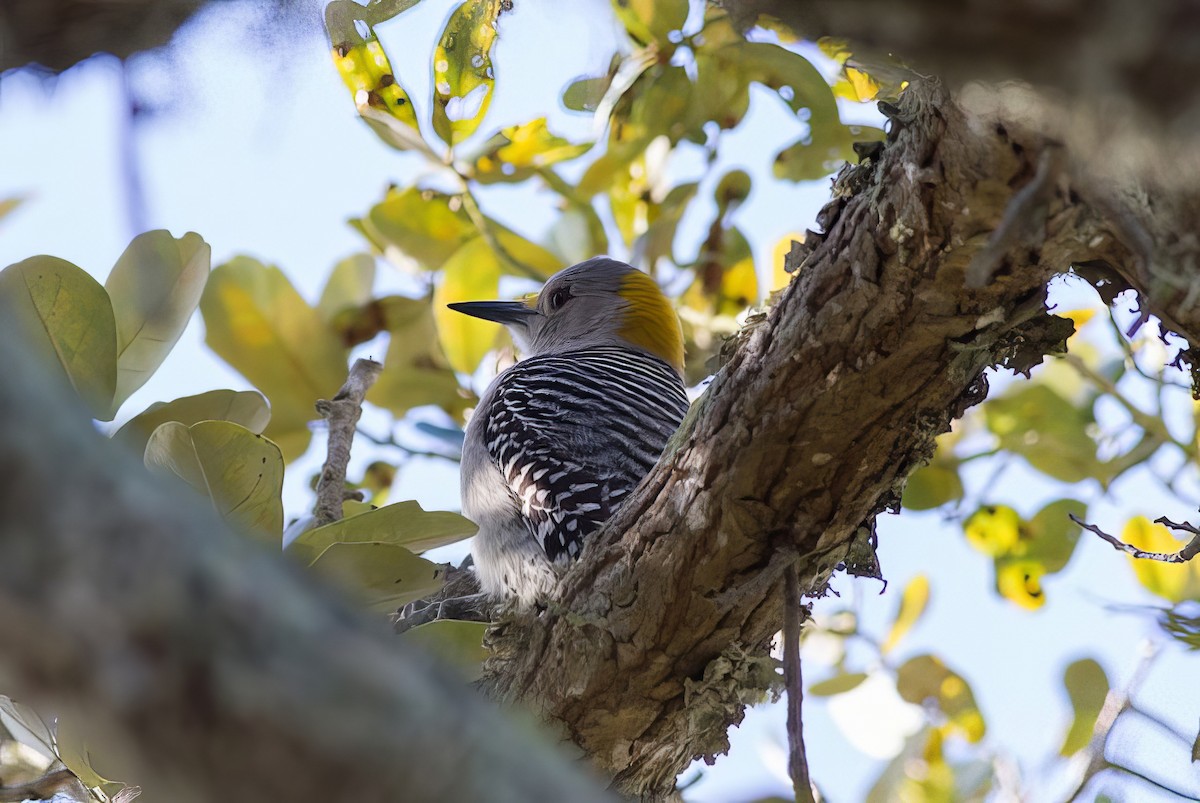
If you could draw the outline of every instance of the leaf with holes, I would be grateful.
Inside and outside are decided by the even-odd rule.
[[[278,548],[283,528],[282,486],[284,463],[278,447],[268,439],[234,423],[223,421],[203,421],[190,426],[177,422],[167,422],[157,428],[147,442],[144,459],[147,467],[164,474],[173,474],[210,498],[215,509],[231,525],[251,533]]]
[[[434,54],[433,70],[434,88],[433,127],[439,137],[452,148],[474,133],[486,114],[494,92],[495,79],[491,53],[497,31],[497,21],[504,4],[501,0],[469,0],[456,8],[450,16]]]

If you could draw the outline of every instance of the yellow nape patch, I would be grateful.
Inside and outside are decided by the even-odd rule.
[[[661,358],[682,374],[684,364],[683,336],[678,317],[666,297],[653,279],[640,271],[634,270],[622,278],[619,293],[629,304],[624,321],[619,331],[620,336],[631,343]]]

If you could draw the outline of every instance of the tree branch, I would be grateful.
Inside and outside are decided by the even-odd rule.
[[[317,527],[341,520],[343,503],[346,499],[346,473],[357,425],[366,393],[376,380],[383,368],[382,364],[369,359],[356,359],[346,381],[331,401],[321,399],[316,402],[316,410],[328,422],[328,435],[327,456],[316,489],[317,499],[314,511]]]
[[[361,615],[277,554],[228,531],[207,502],[185,488],[150,475],[132,455],[98,435],[65,382],[50,384],[11,328],[12,315],[0,317],[0,560],[0,686],[85,725],[88,741],[155,800],[298,801],[590,800],[606,799],[577,769],[421,654],[397,642],[383,622]]]
[[[1118,550],[1139,559],[1153,560],[1168,563],[1186,563],[1200,553],[1200,534],[1195,527],[1187,523],[1177,524],[1164,517],[1155,520],[1156,523],[1175,529],[1186,531],[1194,534],[1192,540],[1177,552],[1171,553],[1148,552],[1125,543],[1116,537],[1102,530],[1097,526],[1086,523],[1073,514],[1069,514],[1070,518],[1082,528],[1097,535]]]

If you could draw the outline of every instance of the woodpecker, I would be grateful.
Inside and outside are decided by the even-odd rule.
[[[538,295],[526,301],[486,301],[449,304],[453,310],[506,325],[524,358],[497,376],[481,399],[466,429],[461,468],[463,513],[480,527],[471,550],[483,593],[526,609],[549,598],[565,565],[579,556],[586,538],[614,513],[654,465],[689,407],[682,379],[684,352],[679,320],[655,281],[632,266],[607,257],[597,257],[560,271],[548,280]]]

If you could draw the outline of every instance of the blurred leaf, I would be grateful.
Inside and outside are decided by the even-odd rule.
[[[278,547],[283,529],[282,487],[284,466],[280,451],[274,443],[240,425],[224,421],[203,421],[190,426],[177,422],[165,422],[153,432],[146,445],[145,460],[147,467],[160,472],[174,474],[211,499],[216,510],[231,526],[253,533],[269,544]]]
[[[841,673],[823,681],[811,685],[806,692],[810,695],[820,697],[832,696],[847,692],[857,687],[869,677],[864,673]]]
[[[1062,570],[1070,560],[1082,529],[1070,519],[1071,515],[1086,521],[1087,505],[1077,500],[1063,499],[1046,504],[1023,528],[1022,555],[1041,563],[1047,573],[1054,573]]]
[[[540,279],[547,279],[564,266],[563,261],[545,248],[493,221],[488,219],[489,229],[507,256],[501,255],[501,267],[508,273],[521,276],[534,276]]]
[[[897,689],[903,700],[920,705],[932,700],[949,720],[949,724],[967,740],[977,744],[985,734],[985,724],[970,687],[962,677],[947,667],[936,656],[922,655],[910,659],[897,670]]]
[[[457,377],[442,349],[434,319],[434,308],[428,300],[390,297],[385,324],[391,336],[383,370],[366,397],[369,402],[387,409],[397,416],[403,416],[409,409],[430,404],[437,405],[456,418],[475,402],[474,396],[460,387]],[[450,314],[466,317],[447,309]]]
[[[338,312],[346,308],[361,306],[370,301],[375,280],[376,266],[375,259],[368,254],[355,254],[338,262],[330,273],[317,306],[317,310],[327,322],[332,321]]]
[[[419,126],[411,98],[397,79],[385,51],[365,17],[367,11],[361,6],[348,2],[330,2],[326,9],[326,25],[332,45],[332,55],[335,66],[360,113],[365,110],[384,116],[412,132],[412,140],[387,136],[389,126],[379,126],[377,121],[371,126],[388,144],[405,149],[421,141]],[[361,36],[356,26],[356,21],[366,27],[366,37]]]
[[[845,67],[843,75],[834,85],[835,95],[856,102],[868,102],[874,99],[879,94],[880,86],[871,76],[864,71],[853,67]]]
[[[927,726],[906,740],[901,752],[889,762],[866,796],[866,803],[892,803],[899,800],[905,803],[953,803],[975,799],[957,795],[955,772],[945,759],[943,749],[944,734],[941,728]]]
[[[881,652],[885,654],[891,651],[915,625],[927,607],[930,591],[929,578],[924,574],[918,574],[911,579],[904,589],[896,615],[888,635],[881,648]]]
[[[442,347],[451,365],[455,370],[470,374],[475,370],[484,356],[491,350],[498,334],[500,325],[448,309],[447,304],[464,301],[493,300],[499,296],[499,281],[502,270],[499,258],[489,245],[480,237],[466,243],[445,263],[443,279],[435,290],[433,300],[433,313]]]
[[[368,492],[371,506],[380,507],[387,504],[388,495],[395,482],[398,468],[393,464],[377,460],[369,464],[364,471],[358,487]],[[349,518],[352,514],[348,514],[344,506],[343,511],[343,518]]]
[[[544,117],[523,124],[510,126],[501,130],[487,141],[474,161],[473,178],[484,184],[499,182],[522,182],[536,174],[540,168],[576,158],[592,148],[592,143],[574,144],[563,138],[550,133]]]
[[[798,182],[820,179],[837,171],[843,163],[856,161],[857,156],[852,146],[858,142],[882,141],[887,134],[881,129],[870,126],[851,124],[844,125],[836,121],[828,123],[823,120],[817,121],[814,117],[810,124],[809,134],[781,151],[776,157],[773,170],[776,177]]]
[[[488,623],[442,619],[429,622],[407,631],[399,637],[461,669],[467,680],[472,682],[481,676],[483,662],[489,654],[482,644],[484,634],[488,627]]]
[[[678,227],[683,217],[696,195],[699,184],[695,182],[688,182],[672,188],[662,202],[654,207],[655,214],[645,231],[635,241],[633,247],[635,262],[645,266],[646,270],[652,272],[660,259],[664,258],[678,265],[674,252],[674,243]]]
[[[176,399],[169,402],[156,402],[128,421],[112,437],[114,441],[125,444],[138,455],[144,454],[146,444],[154,430],[163,423],[174,421],[188,426],[206,420],[228,421],[240,425],[257,434],[263,431],[270,419],[270,411],[265,397],[257,391],[237,391],[222,389]]]
[[[997,591],[1003,596],[1026,610],[1037,610],[1045,604],[1045,595],[1041,580],[1042,576],[1046,573],[1044,565],[1038,561],[1021,558],[1002,558],[997,559],[995,570]]]
[[[317,417],[313,407],[317,399],[332,397],[346,380],[348,354],[321,316],[301,297],[279,269],[246,257],[237,257],[213,270],[200,304],[207,331],[206,343],[270,399],[271,420],[264,434],[276,442],[288,463],[303,453],[311,439],[308,422]]]
[[[1173,564],[1127,556],[1139,583],[1152,593],[1174,603],[1189,599],[1200,599],[1200,563],[1194,560],[1184,564]],[[1152,523],[1146,517],[1137,516],[1130,519],[1122,530],[1121,541],[1147,552],[1177,552],[1185,545],[1163,525]]]
[[[314,570],[336,582],[373,610],[386,611],[393,610],[410,602],[431,595],[441,588],[444,581],[444,566],[421,558],[401,546],[384,543],[357,542],[353,543],[335,543],[320,554],[313,566]]]
[[[25,198],[21,196],[16,196],[0,200],[0,220],[6,217],[25,202]]]
[[[957,461],[948,461],[940,462],[936,460],[918,469],[909,477],[903,493],[902,502],[904,508],[912,510],[929,510],[962,498],[964,490],[957,469]]]
[[[612,81],[612,74],[607,75],[577,78],[568,85],[563,92],[561,98],[563,106],[568,110],[582,112],[595,112],[608,89]]]
[[[75,774],[85,787],[93,788],[115,783],[97,771],[93,765],[93,758],[76,718],[60,718],[55,723],[55,740],[56,754],[69,771]]]
[[[5,695],[0,695],[0,725],[18,742],[36,751],[48,760],[56,759],[53,736],[49,727],[39,714],[30,707],[16,701]]]
[[[772,274],[771,285],[769,289],[772,294],[786,287],[790,282],[794,274],[787,271],[787,255],[791,253],[793,248],[793,242],[804,244],[806,236],[804,232],[793,232],[778,240],[772,252]]]
[[[1096,721],[1103,707],[1110,687],[1108,679],[1101,665],[1090,657],[1072,662],[1065,670],[1064,682],[1073,710],[1073,720],[1060,749],[1060,756],[1069,757],[1087,746],[1091,739]]]
[[[1078,482],[1096,475],[1101,469],[1096,458],[1096,445],[1088,434],[1088,427],[1094,422],[1090,404],[1075,406],[1050,388],[1040,384],[1025,383],[1015,387],[1014,391],[987,402],[984,409],[987,426],[1000,440],[1001,448],[1022,456],[1036,469],[1054,478],[1067,482]]]
[[[477,231],[464,210],[459,197],[412,187],[402,190],[390,190],[382,202],[372,207],[365,218],[350,221],[386,256],[392,248],[416,261],[421,268],[432,271],[440,268],[463,243],[477,235]]]
[[[477,128],[488,110],[494,89],[494,72],[490,53],[496,36],[497,20],[504,6],[503,0],[469,0],[459,6],[450,16],[434,54],[434,99],[433,122],[435,133],[452,148],[469,137]]]
[[[0,270],[0,315],[15,321],[27,347],[43,366],[59,365],[69,382],[97,419],[108,421],[113,417],[112,403],[117,383],[117,333],[112,305],[104,288],[83,270],[64,260],[49,256],[35,256]]]
[[[155,372],[180,338],[198,304],[210,271],[211,247],[197,234],[190,232],[177,239],[164,229],[144,233],[134,238],[114,266],[105,284],[114,312],[117,337],[117,380],[113,406],[114,411]]]
[[[1162,609],[1158,617],[1158,623],[1163,632],[1190,650],[1195,651],[1200,650],[1200,610],[1186,605]]]
[[[424,511],[416,501],[405,501],[377,508],[304,532],[287,549],[299,559],[310,564],[318,560],[323,552],[335,544],[358,543],[376,543],[402,546],[412,552],[417,553],[463,540],[475,534],[478,528],[475,524],[458,514],[445,511]]]
[[[612,5],[618,19],[635,42],[645,45],[655,41],[663,48],[673,47],[668,38],[671,32],[681,30],[687,19],[689,7],[688,0],[612,0]]]

